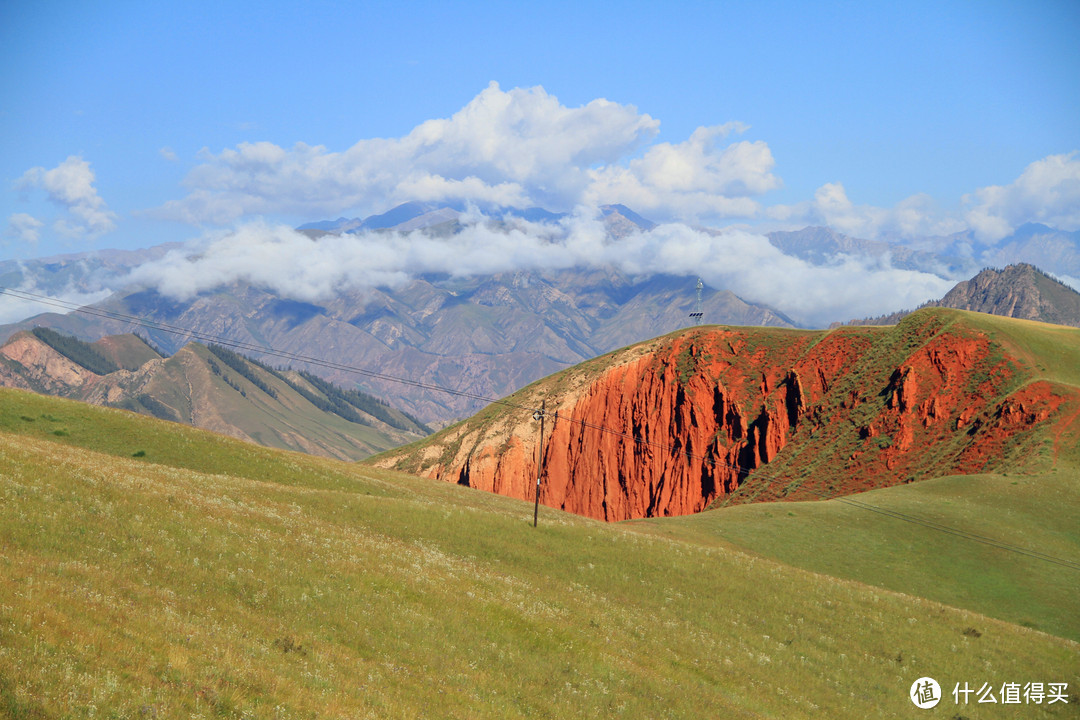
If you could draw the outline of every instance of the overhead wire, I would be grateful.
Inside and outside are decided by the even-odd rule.
[[[480,394],[326,360],[263,345],[224,337],[159,321],[97,307],[82,305],[24,290],[0,286],[0,293],[48,306],[110,320],[129,323],[141,327],[236,349],[386,381],[529,412],[546,414],[545,410],[512,402],[504,398],[494,398]],[[911,514],[874,505],[845,496],[833,495],[808,487],[798,487],[803,491],[819,497],[993,547],[1080,571],[1080,562],[1053,556],[1000,540],[984,536]],[[561,418],[567,422],[632,441],[636,444],[660,449],[707,463],[711,467],[724,467],[747,476],[752,470],[679,448],[675,445],[645,439],[638,433],[629,433],[562,414]],[[759,470],[751,479],[771,484],[807,479],[779,476],[771,477]]]

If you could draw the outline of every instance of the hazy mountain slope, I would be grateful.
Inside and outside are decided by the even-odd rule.
[[[929,239],[925,242],[939,248],[944,252],[971,257],[981,267],[1001,267],[1012,264],[1026,263],[1047,269],[1059,275],[1080,278],[1080,231],[1064,231],[1036,223],[1028,223],[1016,229],[1012,234],[993,243],[982,243],[969,232],[948,238]]]
[[[855,259],[875,264],[886,264],[893,267],[947,276],[974,270],[976,266],[971,258],[912,249],[903,245],[882,240],[870,240],[851,237],[827,227],[810,226],[796,231],[775,231],[767,234],[770,243],[787,255],[800,258],[814,265],[826,265],[835,263],[844,258]]]
[[[77,353],[62,354],[32,333],[17,333],[0,350],[0,384],[129,410],[195,426],[259,444],[346,459],[358,459],[423,435],[427,430],[407,417],[370,399],[366,411],[345,397],[327,396],[336,389],[314,387],[306,380],[273,372],[221,348],[210,349],[194,342],[184,346],[169,358],[163,358],[135,336],[108,337],[84,348],[104,348],[121,367],[109,372],[96,372],[83,366]]]
[[[163,243],[148,248],[133,250],[106,249],[27,260],[0,260],[0,286],[18,288],[29,283],[36,292],[48,295],[64,295],[71,291],[87,293],[107,289],[116,289],[117,277],[127,274],[130,269],[146,262],[159,259],[171,250],[180,247],[181,243]]]
[[[269,450],[150,418],[9,390],[0,390],[0,561],[6,581],[0,583],[0,707],[15,717],[82,717],[91,703],[96,716],[186,718],[198,715],[309,717],[659,717],[910,718],[913,712],[908,693],[914,678],[936,676],[947,693],[954,682],[1070,682],[1080,658],[1076,643],[938,603],[807,572],[740,551],[728,543],[660,521],[610,525],[543,509],[539,529],[531,528],[531,504],[336,461]],[[1024,717],[1067,717],[1073,705],[1026,705]],[[967,563],[968,545],[946,546],[948,558]],[[904,541],[918,545],[929,530],[913,526]],[[1019,586],[1037,600],[1044,583]]]
[[[605,205],[600,208],[606,230],[610,236],[617,239],[622,238],[634,233],[652,230],[657,225],[624,205],[618,204],[612,205]]]
[[[1039,224],[1027,224],[1017,229],[1014,234],[983,255],[983,261],[999,266],[1011,263],[1023,262],[1050,269],[1059,274],[1080,278],[1080,231],[1065,232]]]
[[[285,300],[258,288],[236,285],[179,304],[148,290],[117,295],[99,304],[104,309],[166,323],[198,332],[462,391],[461,397],[319,367],[309,368],[345,387],[359,386],[428,422],[443,422],[468,415],[483,405],[467,395],[493,398],[505,395],[536,379],[606,351],[687,325],[695,302],[694,279],[665,276],[633,278],[611,270],[568,270],[556,272],[518,272],[462,279],[432,276],[418,278],[399,288],[343,293],[320,305]],[[76,314],[64,316],[49,314],[0,330],[0,334],[43,324],[86,339],[138,330],[166,351],[175,351],[184,337],[116,321]],[[791,326],[789,319],[767,308],[743,302],[731,293],[707,290],[704,296],[705,319],[740,325]],[[282,361],[265,355],[270,364]]]
[[[808,498],[855,492],[950,474],[984,472],[1037,459],[1065,429],[1080,421],[1080,380],[1070,368],[1080,367],[1080,331],[997,319],[989,325],[978,315],[938,309],[919,311],[892,329],[858,328],[825,332],[713,327],[682,331],[598,358],[535,383],[474,417],[418,443],[372,458],[371,463],[525,499],[533,497],[537,469],[539,424],[530,415],[546,400],[548,413],[542,503],[607,521],[694,513],[716,502]]]
[[[812,226],[792,231],[778,231],[766,233],[770,243],[788,255],[800,258],[815,265],[834,264],[844,257],[868,264],[885,264],[898,268],[923,271],[949,278],[973,274],[983,267],[1003,267],[1007,265],[1025,263],[1048,269],[1061,276],[1080,278],[1080,231],[1063,231],[1043,225],[1029,223],[1018,228],[1010,235],[991,243],[980,241],[971,231],[945,237],[909,237],[873,240],[853,237],[827,227]]]

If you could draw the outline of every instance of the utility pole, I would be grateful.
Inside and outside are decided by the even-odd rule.
[[[543,473],[544,457],[544,449],[543,445],[546,400],[543,400],[541,409],[535,412],[532,416],[534,420],[539,419],[541,423],[539,453],[535,494],[534,517],[534,528],[537,527],[539,498],[541,479]]]

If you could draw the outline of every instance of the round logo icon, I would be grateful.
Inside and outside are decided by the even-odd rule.
[[[941,701],[941,688],[937,681],[929,677],[922,677],[912,684],[909,696],[914,704],[921,709],[927,709],[935,707]]]

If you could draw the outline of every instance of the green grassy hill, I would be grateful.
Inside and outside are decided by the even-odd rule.
[[[164,357],[158,350],[153,347],[141,336],[133,334],[122,334],[124,335],[109,336],[102,338],[90,344],[97,352],[120,368],[132,371],[137,370],[150,361]]]
[[[923,519],[963,532],[1080,564],[1080,427],[1072,407],[1072,422],[1060,422],[1037,446],[1035,455],[1017,458],[997,473],[943,477],[827,501],[747,504],[672,520],[657,527],[665,533],[695,542],[729,542],[750,552],[802,568],[944,602],[1080,641],[1080,571],[883,515],[888,512]],[[988,335],[1026,366],[1028,384],[1046,380],[1064,391],[1080,389],[1080,332],[1073,328],[960,311],[935,311]],[[749,478],[750,484],[770,484],[784,472],[771,464]],[[881,511],[858,507],[850,501]]]
[[[912,717],[919,712],[906,697],[914,680],[927,675],[940,681],[946,698],[928,717],[1076,717],[1080,645],[1073,641],[921,598],[811,572],[738,549],[709,528],[690,527],[688,519],[606,524],[544,508],[534,530],[531,504],[464,488],[321,458],[267,449],[151,418],[10,390],[0,390],[0,715],[19,718],[100,717],[439,717],[443,718],[586,717]],[[1002,707],[954,706],[950,693],[954,683],[1069,682],[1070,703]],[[707,524],[756,509],[742,506],[699,515]]]
[[[842,499],[819,502],[763,503],[736,506],[671,520],[653,528],[658,532],[692,542],[725,541],[747,551],[801,568],[935,600],[1080,641],[1080,568],[1080,524],[1075,511],[1080,505],[1080,473],[1073,467],[1061,467],[1042,475],[986,475],[954,476],[862,493],[851,498],[858,506]],[[1070,567],[918,525],[885,513],[901,514],[1073,563]]]

